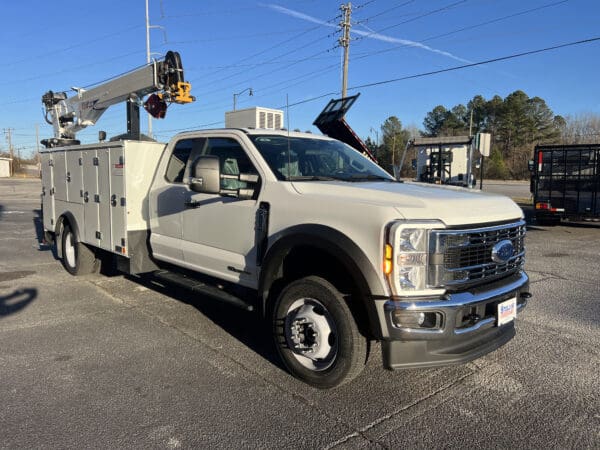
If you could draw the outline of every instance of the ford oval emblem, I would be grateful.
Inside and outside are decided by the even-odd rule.
[[[502,240],[494,245],[492,249],[492,254],[491,256],[493,261],[497,263],[506,263],[514,254],[514,246],[510,240]]]

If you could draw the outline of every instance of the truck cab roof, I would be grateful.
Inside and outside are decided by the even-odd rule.
[[[219,128],[217,129],[213,129],[193,130],[180,133],[175,136],[179,137],[188,135],[211,134],[222,132],[237,132],[249,135],[272,135],[288,137],[317,139],[330,140],[334,140],[326,135],[301,132],[289,131],[282,129],[274,130],[276,129],[236,128]]]

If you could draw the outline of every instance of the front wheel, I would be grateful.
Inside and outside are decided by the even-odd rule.
[[[349,382],[361,372],[366,362],[368,349],[367,340],[360,333],[351,311],[340,292],[329,282],[319,277],[310,276],[290,283],[281,293],[274,308],[274,335],[277,349],[285,365],[292,375],[318,388],[330,388]]]
[[[72,275],[83,275],[93,273],[98,270],[99,263],[95,255],[94,251],[84,244],[77,241],[77,237],[69,225],[65,225],[62,234],[61,244],[62,246],[62,262],[65,269]]]

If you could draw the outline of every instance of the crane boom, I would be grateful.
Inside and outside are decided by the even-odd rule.
[[[191,85],[184,81],[183,70],[179,53],[169,51],[164,58],[114,78],[88,90],[81,88],[72,88],[76,93],[69,98],[66,92],[49,91],[41,97],[45,109],[46,121],[54,127],[54,138],[42,140],[42,143],[48,147],[59,145],[77,144],[76,133],[89,126],[95,125],[104,112],[111,106],[121,102],[140,103],[144,96],[151,94],[144,106],[149,113],[158,118],[164,118],[168,103],[184,104],[192,102],[196,99],[190,95]]]

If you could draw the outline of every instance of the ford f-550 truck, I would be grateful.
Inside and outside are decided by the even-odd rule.
[[[529,298],[528,278],[524,271],[526,229],[521,209],[506,197],[457,188],[399,182],[359,151],[331,137],[271,129],[236,128],[187,132],[176,135],[168,144],[126,138],[83,146],[71,141],[75,138],[63,129],[42,153],[43,220],[47,238],[57,243],[57,250],[66,270],[75,276],[97,271],[100,262],[110,262],[125,273],[152,273],[228,303],[257,310],[269,321],[280,357],[291,373],[309,384],[326,389],[349,381],[359,374],[367,359],[370,341],[381,341],[384,367],[394,369],[438,366],[466,362],[496,349],[514,337],[514,320]],[[65,99],[46,95],[46,104],[54,118],[68,113],[51,109]]]

